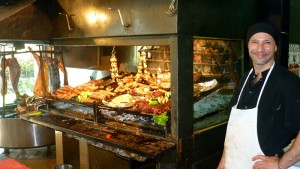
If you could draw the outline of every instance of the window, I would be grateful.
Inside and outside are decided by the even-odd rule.
[[[15,79],[17,78],[18,80],[18,77],[14,71],[17,71],[15,70],[10,72],[9,70],[8,64],[5,68],[5,77],[7,85],[7,91],[4,97],[1,93],[0,102],[0,107],[3,107],[3,104],[7,105],[8,104],[12,104],[17,98],[16,94],[13,88],[12,82],[12,78],[15,82],[18,81],[18,83],[16,84],[19,91],[20,95],[24,95],[25,94],[29,96],[33,96],[33,88],[38,70],[38,67],[36,62],[32,54],[29,52],[28,47],[30,47],[35,51],[39,51],[39,47],[35,44],[24,44],[23,48],[21,49],[15,50],[14,44],[12,43],[0,43],[0,47],[1,65],[2,65],[3,58],[4,56],[6,60],[9,60],[13,58],[11,57],[15,57],[17,62],[20,66],[21,71],[20,74],[19,81]],[[0,80],[1,91],[2,91],[4,83],[3,84],[2,78],[3,78],[1,74],[1,82]],[[18,69],[17,66],[12,66],[12,69]]]

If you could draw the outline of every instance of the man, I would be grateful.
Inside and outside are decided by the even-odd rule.
[[[278,49],[279,37],[279,31],[272,25],[265,23],[258,23],[248,28],[246,42],[248,46],[248,51],[252,62],[253,68],[244,75],[241,79],[236,93],[232,99],[232,108],[227,128],[223,154],[219,164],[218,169],[290,169],[300,168],[294,165],[300,158],[300,78],[281,66],[275,60],[275,53]],[[288,147],[289,143],[292,146]],[[294,139],[293,143],[290,142]]]

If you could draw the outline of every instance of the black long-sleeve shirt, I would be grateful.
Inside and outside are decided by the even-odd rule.
[[[276,63],[273,70],[270,75],[263,92],[261,98],[258,108],[257,126],[258,130],[258,137],[261,148],[265,155],[269,156],[273,156],[277,154],[282,157],[283,153],[283,149],[300,130],[300,78],[291,72]],[[269,70],[262,72],[262,79],[255,85],[251,84],[255,74],[251,74],[245,86],[239,102],[236,108],[243,109],[247,109],[254,108],[256,105],[258,97],[264,81]],[[249,70],[241,79],[236,92],[231,101],[231,105],[235,105],[237,101],[239,94],[249,72]]]

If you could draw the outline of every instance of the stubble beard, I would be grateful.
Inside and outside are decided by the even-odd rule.
[[[268,57],[265,57],[261,59],[259,59],[255,56],[258,54],[255,53],[253,53],[250,55],[253,65],[262,66],[266,65],[271,62],[274,58],[274,54],[272,54],[270,53]]]

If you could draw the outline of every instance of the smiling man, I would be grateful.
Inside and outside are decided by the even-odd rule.
[[[244,75],[241,79],[237,90],[231,101],[232,108],[227,128],[223,154],[219,164],[218,169],[292,169],[300,168],[295,165],[300,159],[300,81],[299,77],[290,72],[275,61],[275,54],[278,49],[279,39],[280,33],[275,27],[267,23],[258,23],[248,28],[246,41],[248,48],[249,55],[252,61],[253,68]]]

